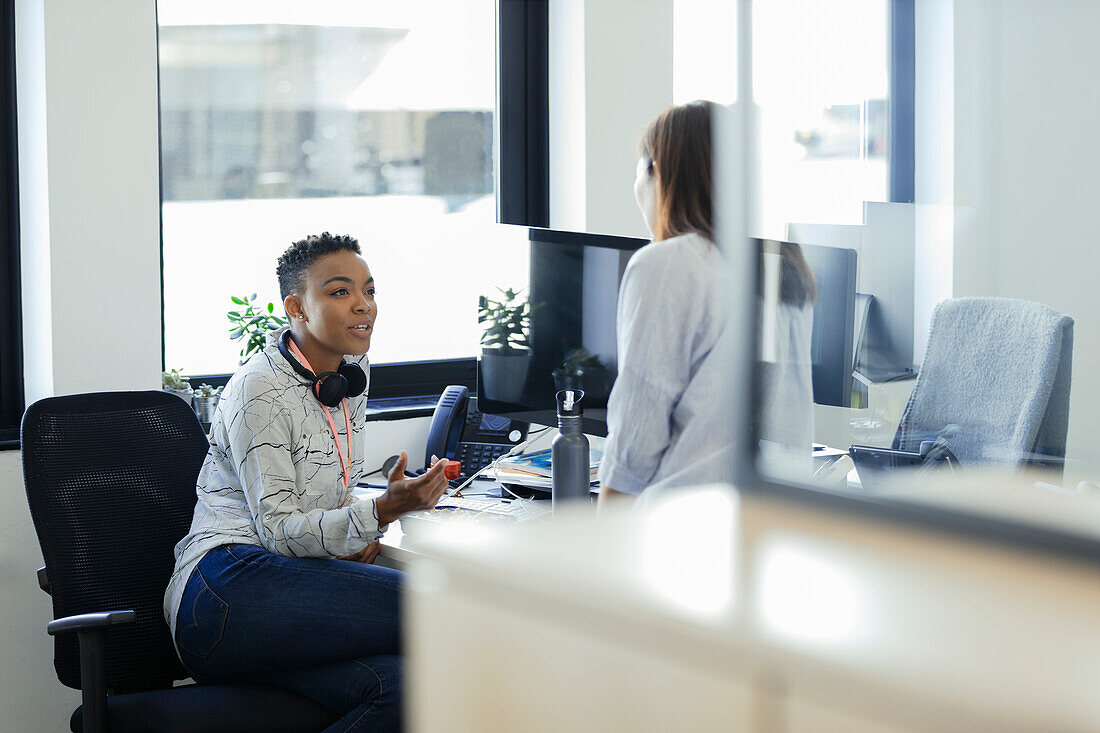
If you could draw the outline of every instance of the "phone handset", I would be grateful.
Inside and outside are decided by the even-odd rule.
[[[465,425],[469,401],[469,391],[467,387],[459,385],[451,385],[446,388],[440,397],[433,414],[427,440],[424,464],[425,469],[429,466],[433,455],[440,458],[455,459],[463,429]]]

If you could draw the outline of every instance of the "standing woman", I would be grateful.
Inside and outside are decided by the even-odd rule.
[[[713,103],[697,102],[669,108],[651,123],[643,136],[634,189],[636,200],[654,240],[631,256],[620,287],[617,327],[619,373],[608,404],[608,435],[599,472],[602,505],[620,495],[636,495],[648,488],[696,485],[733,480],[732,449],[735,421],[728,359],[734,327],[723,291],[725,263],[714,242],[712,136]],[[767,398],[757,420],[766,435],[781,433],[784,441],[802,442],[808,460],[812,433],[809,343],[812,323],[813,278],[797,246],[783,250],[781,294],[784,332],[779,334],[784,365],[778,414]]]
[[[442,460],[417,479],[405,479],[406,453],[390,473],[386,492],[374,500],[355,499],[350,491],[363,474],[368,350],[377,313],[374,279],[355,239],[326,233],[294,243],[278,260],[277,275],[290,327],[271,334],[268,345],[239,368],[227,384],[211,427],[210,448],[197,482],[197,501],[190,533],[176,545],[176,566],[165,596],[165,611],[181,661],[197,680],[253,681],[285,687],[318,701],[342,716],[328,731],[389,731],[401,728],[401,672],[399,616],[400,572],[371,565],[387,525],[408,511],[433,507],[446,486]]]

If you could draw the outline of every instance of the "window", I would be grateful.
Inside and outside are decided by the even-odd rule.
[[[17,168],[15,77],[14,0],[0,0],[0,72],[0,293],[3,301],[0,305],[0,445],[8,444],[18,448],[19,426],[24,406],[22,373],[21,318]]]
[[[764,235],[784,239],[788,222],[862,224],[864,201],[889,201],[890,33],[888,0],[846,0],[821,4],[810,0],[777,0],[753,4],[753,76],[760,158],[760,229]]]
[[[568,0],[549,0],[549,126],[545,136],[532,127],[531,139],[541,143],[549,136],[550,229],[631,236],[646,236],[632,196],[639,137],[648,123],[670,105],[704,98],[726,106],[739,101],[738,23],[751,16],[751,121],[755,141],[750,171],[760,188],[753,202],[753,233],[785,240],[787,223],[861,224],[864,201],[913,201],[913,0],[774,0],[752,4],[698,0],[632,4],[628,14],[623,3],[573,3]],[[526,182],[532,191],[543,183],[536,168]],[[527,99],[542,92],[533,84],[527,85]],[[505,98],[504,116],[519,107]],[[530,217],[513,220],[544,227]]]
[[[529,258],[525,229],[496,225],[494,192],[495,0],[413,0],[399,3],[332,0],[308,4],[279,1],[197,4],[190,0],[158,1],[161,114],[165,365],[192,374],[227,374],[238,366],[240,343],[228,340],[230,297],[257,293],[259,302],[280,304],[274,272],[276,257],[293,241],[324,230],[357,237],[378,284],[379,320],[370,355],[373,365],[471,357],[480,351],[476,309],[478,294],[527,286]]]

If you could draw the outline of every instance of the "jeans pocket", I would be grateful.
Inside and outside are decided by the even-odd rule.
[[[209,588],[198,567],[195,567],[181,600],[177,621],[176,643],[179,649],[202,659],[206,659],[214,650],[222,639],[229,610],[229,606]]]

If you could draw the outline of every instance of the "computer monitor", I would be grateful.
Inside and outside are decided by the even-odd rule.
[[[813,397],[816,404],[843,407],[852,407],[854,356],[854,338],[856,318],[856,296],[857,254],[854,249],[808,245],[795,245],[801,247],[801,251],[814,275],[817,288],[817,298],[814,305],[811,350]],[[756,240],[759,248],[763,249],[763,240]]]
[[[579,388],[585,390],[583,428],[585,433],[603,436],[607,434],[606,414],[607,400],[617,372],[616,320],[619,286],[630,254],[648,242],[642,239],[538,229],[529,230],[531,253],[529,300],[534,310],[530,324],[530,354],[501,358],[487,353],[478,359],[477,391],[479,411],[556,427],[555,394],[561,388]],[[582,359],[581,347],[593,358]]]
[[[871,383],[915,376],[928,334],[927,329],[935,303],[951,295],[949,286],[944,288],[938,278],[920,275],[930,271],[937,261],[934,233],[942,228],[940,207],[880,202],[864,202],[862,225],[789,223],[787,235],[791,242],[856,249],[858,255],[857,292],[872,297],[861,334],[857,328],[857,368]],[[926,233],[918,239],[918,232]]]

